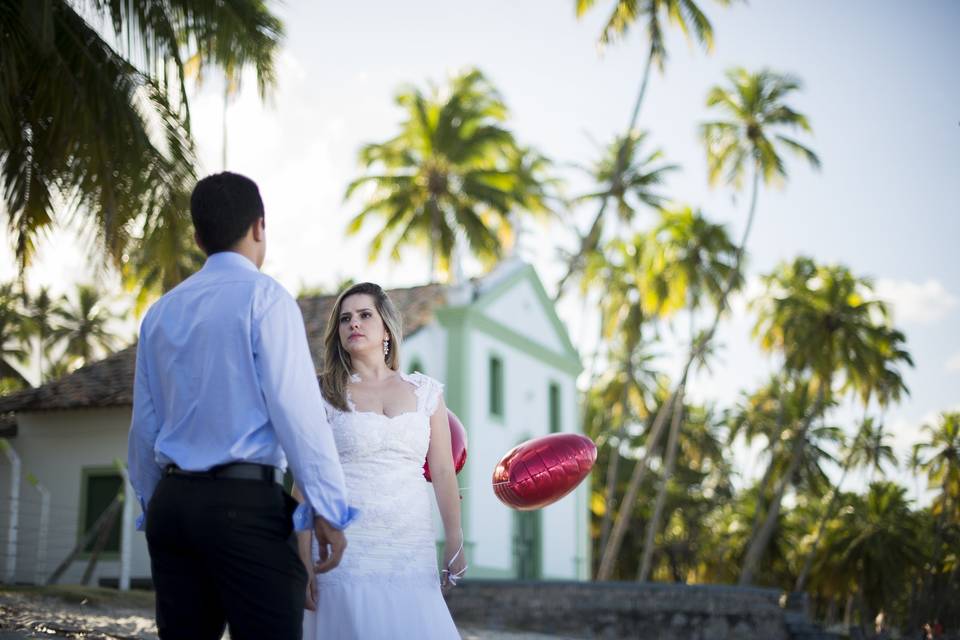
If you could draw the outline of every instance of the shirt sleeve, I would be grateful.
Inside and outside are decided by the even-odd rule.
[[[316,515],[323,516],[334,528],[343,529],[359,514],[348,502],[343,473],[330,426],[328,422],[307,341],[302,315],[294,299],[284,293],[268,307],[257,324],[254,342],[257,370],[269,417],[308,507]],[[312,520],[301,508],[295,521],[296,529],[312,526]]]
[[[141,507],[141,513],[136,522],[136,530],[143,530],[145,526],[146,508],[162,475],[162,471],[156,461],[154,448],[160,428],[159,421],[150,390],[147,355],[143,327],[141,333],[137,348],[133,401],[132,421],[128,441],[128,469],[129,477]]]

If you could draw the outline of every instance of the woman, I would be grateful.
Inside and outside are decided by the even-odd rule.
[[[448,420],[440,383],[418,372],[408,376],[400,372],[401,316],[379,285],[364,282],[350,287],[338,297],[331,314],[324,341],[324,364],[320,383],[344,472],[351,502],[361,513],[348,530],[349,545],[337,570],[315,576],[312,570],[319,552],[310,531],[299,532],[300,555],[312,578],[308,584],[304,640],[315,638],[460,638],[440,591],[453,587],[466,568],[460,519],[460,501],[452,459]],[[444,570],[438,575],[429,490],[422,468],[425,457],[429,461],[434,492],[445,531]]]

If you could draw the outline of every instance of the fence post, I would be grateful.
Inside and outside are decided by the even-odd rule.
[[[40,514],[37,541],[37,551],[35,571],[35,585],[44,585],[45,578],[50,510],[50,491],[44,487],[32,473],[28,473],[26,476],[27,481],[37,490],[41,498]]]
[[[130,580],[134,519],[134,507],[136,503],[135,494],[130,481],[126,465],[118,459],[115,463],[122,475],[124,487],[122,516],[121,521],[121,541],[120,572],[118,584],[119,591],[128,591],[130,587]]]
[[[6,559],[5,564],[4,583],[13,583],[16,569],[17,540],[19,509],[20,475],[21,462],[16,452],[7,440],[0,438],[0,448],[11,463],[9,518]]]

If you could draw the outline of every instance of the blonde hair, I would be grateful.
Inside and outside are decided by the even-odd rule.
[[[385,357],[385,363],[389,369],[397,371],[400,364],[400,347],[402,339],[402,317],[388,296],[380,286],[374,283],[366,282],[353,285],[339,295],[331,311],[324,337],[324,346],[323,367],[320,377],[320,385],[323,396],[332,405],[343,411],[349,410],[346,398],[346,391],[353,368],[350,354],[343,348],[339,334],[339,320],[344,300],[352,295],[367,294],[373,298],[376,309],[383,321],[390,339],[389,350]]]

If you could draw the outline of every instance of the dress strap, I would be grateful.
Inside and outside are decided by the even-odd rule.
[[[428,416],[432,416],[436,411],[439,405],[439,401],[442,396],[444,385],[438,381],[426,375],[419,372],[415,372],[408,375],[401,373],[402,378],[414,386],[417,399],[417,411],[426,413]]]

